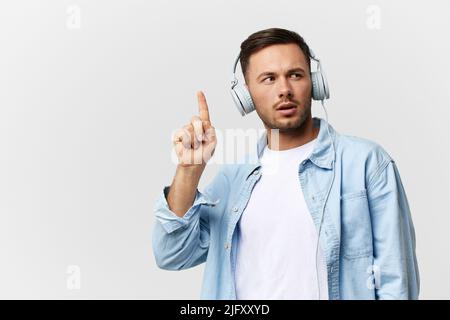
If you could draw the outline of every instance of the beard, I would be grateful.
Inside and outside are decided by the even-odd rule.
[[[285,132],[294,131],[302,127],[302,126],[311,115],[311,101],[303,107],[298,105],[296,114],[289,117],[285,116],[277,117],[275,116],[276,110],[270,110],[267,114],[261,113],[257,110],[260,108],[256,108],[257,113],[267,129],[277,129],[281,132]]]

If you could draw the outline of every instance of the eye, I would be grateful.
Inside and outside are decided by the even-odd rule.
[[[295,73],[291,75],[297,76],[297,78],[301,78],[302,76],[302,74],[298,73]]]
[[[268,82],[265,80],[270,79],[274,79],[274,77],[273,76],[269,76],[265,78],[264,77],[263,82]]]

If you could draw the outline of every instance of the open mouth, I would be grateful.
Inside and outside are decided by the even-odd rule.
[[[286,104],[288,105],[280,106],[276,111],[279,113],[284,116],[286,116],[291,115],[295,113],[297,108],[295,104]]]

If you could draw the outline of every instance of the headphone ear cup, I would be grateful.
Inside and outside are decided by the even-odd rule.
[[[321,70],[320,73],[322,77],[323,83],[324,87],[323,85],[325,99],[329,99],[330,97],[330,93],[327,79],[325,74],[323,70]]]
[[[320,71],[316,71],[311,73],[312,87],[312,96],[314,100],[324,100],[329,98],[329,91],[328,84],[326,79],[325,74]]]
[[[321,73],[317,71],[311,73],[312,87],[312,98],[315,100],[323,100],[324,98],[323,83],[322,78],[320,74]]]
[[[255,110],[255,107],[253,101],[249,92],[247,88],[240,84],[237,84],[232,90],[231,88],[231,93],[235,104],[242,116],[243,116],[250,113]]]
[[[230,92],[234,103],[239,112],[240,112],[241,116],[244,116],[245,114],[245,112],[238,96],[234,88],[232,88]]]

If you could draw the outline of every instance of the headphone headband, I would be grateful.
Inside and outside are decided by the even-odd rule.
[[[232,88],[238,83],[238,80],[235,75],[238,62],[239,62],[240,54],[238,54],[235,60],[232,70],[232,76],[231,80]]]

